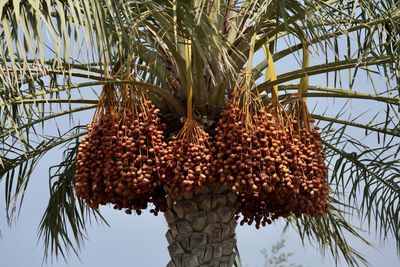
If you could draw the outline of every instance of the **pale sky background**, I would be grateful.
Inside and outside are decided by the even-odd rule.
[[[67,264],[61,259],[53,263],[49,262],[42,266],[64,267],[68,266],[73,267],[88,266],[92,267],[131,266],[147,266],[152,267],[165,266],[169,260],[165,236],[167,225],[162,215],[155,217],[147,212],[140,216],[128,215],[104,206],[101,210],[111,227],[104,226],[95,224],[89,228],[85,245],[80,252],[81,262],[72,254]],[[0,243],[0,267],[38,267],[42,265],[43,245],[41,240],[37,241],[37,228],[48,201],[48,168],[60,162],[63,150],[58,148],[45,155],[37,166],[34,174],[31,179],[19,220],[10,227],[6,226],[4,200],[4,184],[0,183],[0,228],[1,232]],[[284,252],[294,252],[291,262],[307,267],[335,266],[329,255],[323,259],[317,248],[308,243],[303,247],[300,239],[295,232],[290,231],[282,237],[283,221],[278,220],[272,225],[256,230],[254,226],[237,226],[237,236],[240,253],[244,266],[253,267],[263,267],[263,257],[259,250],[264,248],[268,249],[280,239],[283,238],[287,240]],[[374,233],[367,235],[368,239],[378,245],[378,249],[368,248],[363,244],[352,242],[352,245],[362,252],[374,267],[400,267],[400,259],[396,252],[395,243],[390,241],[383,247],[375,237]],[[298,69],[298,64],[294,61],[283,60],[276,65],[278,74],[291,69]],[[355,112],[354,116],[365,110],[366,101],[354,101],[349,108]],[[358,85],[368,89],[372,88],[368,82],[365,75],[360,75]],[[334,115],[342,102],[338,100],[330,104],[330,113]],[[93,113],[89,112],[80,116],[82,125],[88,123]],[[325,85],[325,76],[311,78],[311,83]],[[66,118],[58,121],[60,125],[68,126],[68,119]],[[316,57],[311,64],[322,64],[322,60]],[[384,86],[384,80],[376,80],[378,85]],[[310,109],[312,109],[316,103],[311,100]],[[369,116],[364,116],[359,121],[368,120]],[[321,103],[318,107],[325,108],[325,103]],[[347,266],[344,261],[338,266]],[[375,138],[369,138],[368,142],[373,142]],[[356,226],[360,223],[355,221]]]

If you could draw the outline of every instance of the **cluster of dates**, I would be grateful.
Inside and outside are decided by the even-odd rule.
[[[277,101],[265,106],[254,100],[244,90],[233,96],[222,113],[212,138],[192,117],[187,119],[182,129],[166,143],[164,137],[165,125],[162,124],[158,115],[159,111],[137,88],[128,88],[119,95],[114,95],[114,102],[106,101],[101,102],[93,121],[88,127],[89,134],[81,141],[77,154],[76,189],[78,196],[86,200],[92,208],[111,203],[118,209],[124,209],[129,215],[134,210],[138,214],[151,203],[155,206],[151,211],[156,214],[166,209],[166,194],[180,195],[194,190],[199,187],[213,183],[220,183],[230,188],[237,196],[237,220],[242,224],[254,224],[258,228],[270,224],[275,218],[304,214],[319,216],[325,214],[329,209],[328,195],[327,168],[324,162],[325,156],[322,150],[322,142],[318,130],[309,116],[304,103],[299,102],[285,108]],[[110,98],[110,92],[102,97]]]

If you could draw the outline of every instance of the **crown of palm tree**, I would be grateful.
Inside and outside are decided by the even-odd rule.
[[[341,254],[349,264],[356,265],[366,260],[347,243],[345,235],[349,234],[368,242],[346,219],[346,213],[358,216],[377,231],[382,239],[393,238],[400,249],[399,225],[400,163],[398,156],[400,131],[399,121],[400,93],[400,3],[395,0],[364,1],[230,0],[173,0],[115,1],[30,0],[26,1],[3,1],[0,5],[0,136],[1,140],[0,161],[0,181],[5,187],[7,214],[10,220],[20,206],[33,170],[42,156],[56,147],[65,146],[64,160],[52,169],[50,179],[50,200],[38,230],[45,243],[45,254],[64,255],[71,249],[77,253],[90,218],[104,220],[100,213],[76,198],[74,192],[75,156],[80,137],[88,133],[80,123],[57,128],[56,134],[45,133],[39,129],[96,108],[99,90],[105,84],[134,84],[146,90],[148,95],[161,112],[172,133],[181,126],[181,118],[186,116],[187,87],[192,83],[194,117],[206,126],[216,120],[240,73],[247,70],[257,82],[254,89],[267,102],[273,89],[277,86],[279,98],[284,99],[299,94],[318,104],[327,107],[330,99],[345,99],[347,104],[334,116],[320,108],[313,111],[311,116],[320,121],[330,174],[332,210],[326,216],[315,218],[305,216],[287,218],[287,227],[295,227],[303,240],[310,239],[331,252],[337,261]],[[385,78],[386,86],[369,90],[354,86],[359,75],[373,79],[380,76]],[[273,75],[274,65],[284,61],[300,63],[297,69]],[[377,142],[367,144],[358,138],[355,129],[361,129],[367,136],[375,132]],[[353,115],[347,107],[351,101],[364,101],[369,104],[357,106],[364,119]],[[331,88],[312,83],[307,80],[324,73]],[[341,70],[349,70],[349,76],[341,75]],[[127,73],[133,75],[135,79],[125,79]],[[191,56],[186,52],[189,43],[191,47]],[[366,113],[373,104],[373,112]]]

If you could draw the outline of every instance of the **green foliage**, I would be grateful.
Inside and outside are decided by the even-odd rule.
[[[65,259],[67,259],[67,254],[71,248],[77,255],[85,235],[87,226],[93,221],[107,223],[99,212],[100,211],[89,208],[85,202],[76,196],[74,187],[75,175],[75,160],[79,143],[77,138],[67,144],[67,148],[64,153],[64,160],[58,165],[50,168],[50,177],[49,184],[50,196],[48,204],[39,226],[39,238],[43,239],[46,245],[44,249],[44,258],[54,255],[49,253],[49,249],[57,258],[60,254]]]

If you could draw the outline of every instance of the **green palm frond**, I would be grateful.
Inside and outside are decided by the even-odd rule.
[[[384,103],[389,104],[396,106],[400,106],[400,103],[397,98],[392,97],[388,96],[368,93],[365,93],[360,90],[354,90],[356,89],[349,90],[337,88],[332,88],[320,86],[310,85],[308,89],[307,97],[318,97],[334,99],[335,98],[354,99],[358,99],[371,100]],[[282,94],[282,100],[290,96],[293,91],[298,90],[298,85],[289,84],[287,85],[280,85],[278,90],[285,91],[285,94]],[[270,90],[266,90],[267,93],[271,93]]]
[[[44,260],[49,256],[62,256],[65,260],[71,250],[77,255],[82,242],[85,237],[87,227],[94,221],[98,223],[107,223],[98,210],[89,208],[83,200],[76,197],[74,186],[75,174],[75,162],[76,154],[80,139],[76,138],[68,143],[64,152],[64,160],[58,165],[50,168],[50,177],[49,184],[50,196],[48,204],[40,223],[39,228],[39,239],[43,239],[44,243]]]
[[[398,150],[398,137],[394,141],[388,140],[380,147],[372,148],[349,136],[344,136],[342,140],[335,145],[330,140],[324,142],[328,153],[332,158],[332,168],[331,183],[336,192],[340,194],[340,199],[350,206],[354,208],[353,213],[370,228],[373,228],[382,239],[385,240],[390,237],[395,239],[398,249],[399,249],[400,240],[398,234],[398,226],[400,222],[399,212],[400,206],[398,199],[400,192],[400,182],[398,178],[400,173],[400,161],[397,156]]]
[[[19,213],[30,178],[39,159],[45,154],[56,147],[61,145],[86,134],[85,130],[80,132],[78,127],[77,129],[72,129],[65,133],[57,137],[43,136],[43,140],[36,144],[30,143],[23,147],[20,146],[18,138],[12,137],[3,139],[0,157],[0,182],[4,182],[5,186],[5,197],[7,217],[10,223],[15,214]]]
[[[345,217],[342,211],[336,208],[340,208],[340,203],[334,199],[331,198],[331,203],[334,205],[328,214],[320,218],[315,218],[304,216],[288,218],[285,230],[287,230],[289,226],[294,228],[298,233],[302,239],[303,243],[307,240],[314,244],[315,241],[323,255],[328,251],[329,251],[337,265],[340,261],[339,255],[342,255],[344,259],[349,266],[355,266],[368,265],[366,258],[355,249],[348,244],[347,236],[351,236],[363,241],[364,244],[371,245],[362,235],[359,229],[353,225],[351,225]]]

